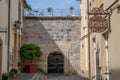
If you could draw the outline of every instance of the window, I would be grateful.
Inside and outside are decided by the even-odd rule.
[[[19,1],[18,12],[18,19],[21,20],[21,3]]]
[[[10,53],[9,58],[9,66],[12,66],[13,64],[14,59],[13,61],[13,55],[14,54]]]
[[[119,5],[118,10],[117,12],[120,13],[120,7]]]
[[[91,6],[91,1],[89,4],[90,8]]]

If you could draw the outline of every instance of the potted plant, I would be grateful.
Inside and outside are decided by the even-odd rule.
[[[50,7],[48,7],[47,10],[50,16],[52,14],[53,17],[53,9]]]
[[[2,75],[2,80],[9,80],[9,73],[4,72]]]
[[[10,78],[14,78],[15,73],[12,71],[10,71],[9,74]]]
[[[17,74],[18,70],[13,68],[12,68],[9,73],[10,73],[10,77],[13,78],[15,78]]]
[[[73,16],[73,13],[74,7],[71,6],[69,9],[70,11],[70,16]]]
[[[25,65],[24,69],[23,70],[23,71],[28,72],[36,72],[37,70],[37,69],[36,65],[32,65],[32,63],[33,59],[34,59],[41,56],[42,55],[42,51],[41,51],[40,47],[34,44],[24,44],[20,49],[20,53],[21,59],[22,57],[24,61],[31,61],[31,64],[29,65]]]
[[[22,64],[21,62],[18,62],[17,67],[18,65],[18,70],[22,71],[21,70]]]

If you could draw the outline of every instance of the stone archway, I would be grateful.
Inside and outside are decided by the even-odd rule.
[[[50,53],[48,57],[48,73],[64,73],[64,57],[62,53],[58,52],[52,52],[54,53]]]

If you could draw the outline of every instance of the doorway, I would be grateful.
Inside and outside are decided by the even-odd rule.
[[[64,55],[63,57],[62,53],[58,52],[53,52],[55,53],[50,53],[48,57],[48,73],[64,73]]]

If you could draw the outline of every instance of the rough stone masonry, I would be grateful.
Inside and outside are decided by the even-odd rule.
[[[23,43],[26,44],[32,43],[40,46],[40,47],[43,52],[43,56],[38,59],[33,63],[36,64],[37,64],[39,68],[41,68],[47,72],[48,70],[48,56],[49,54],[54,52],[55,51],[61,52],[63,54],[64,58],[64,73],[79,73],[80,69],[80,23],[81,25],[80,17],[25,17],[24,19],[23,36]]]

